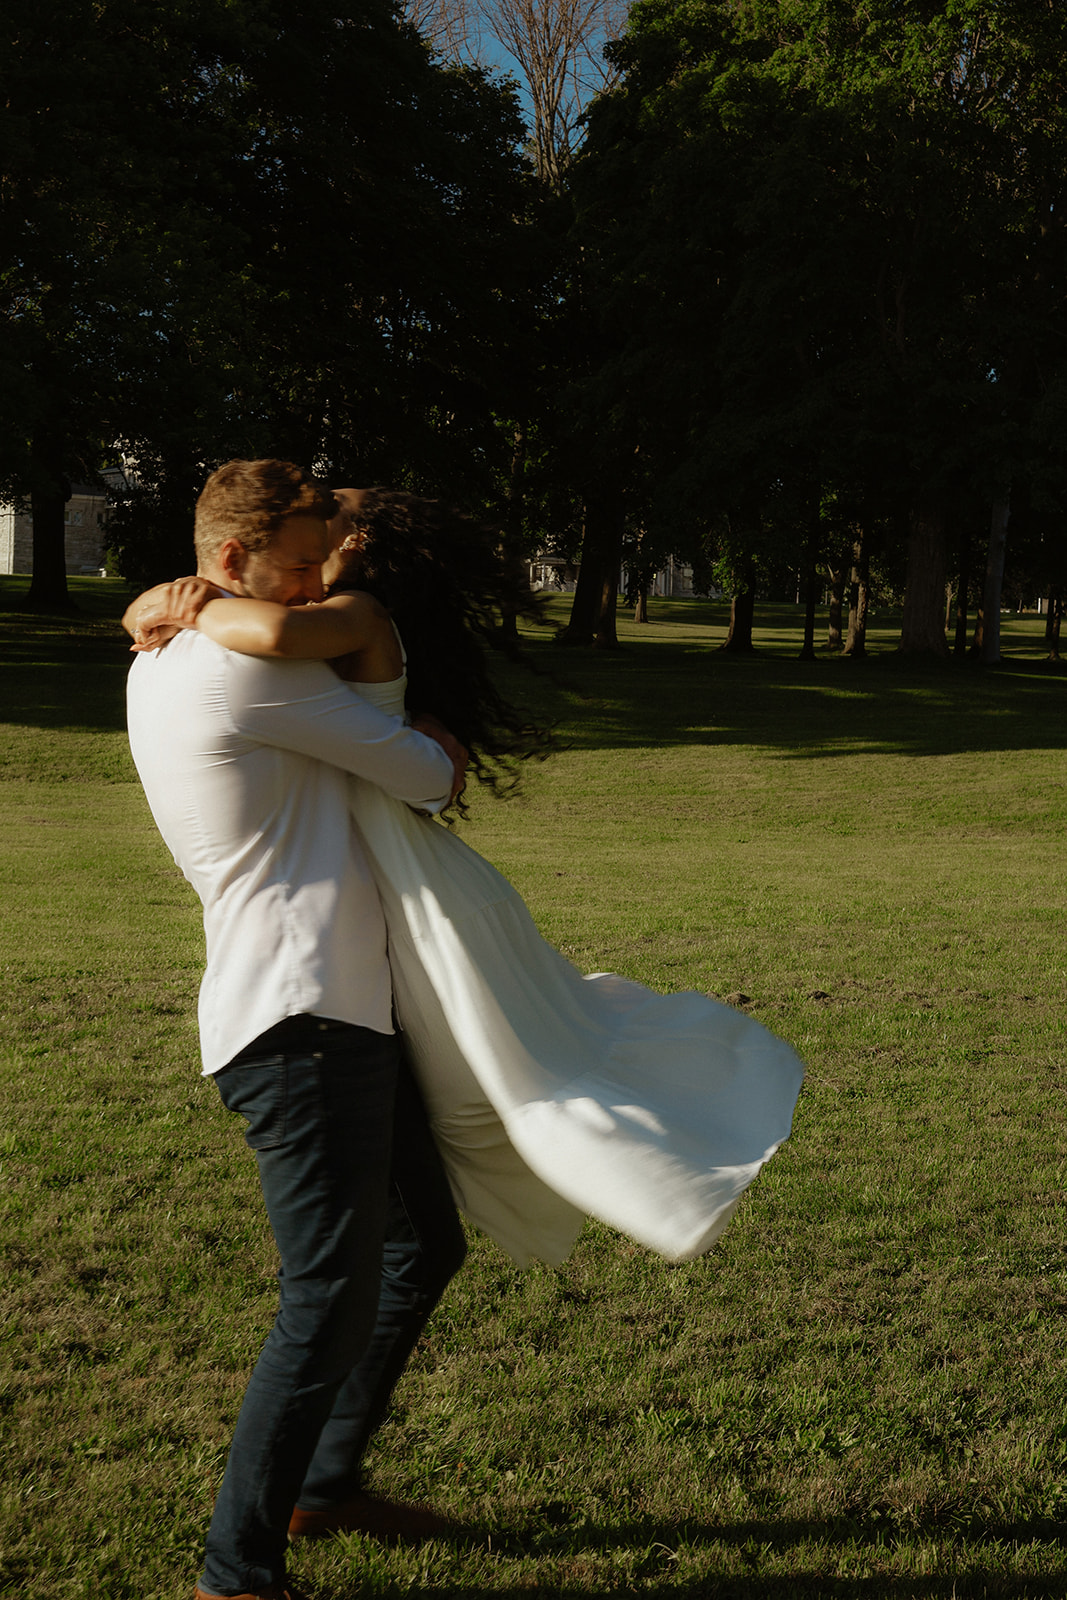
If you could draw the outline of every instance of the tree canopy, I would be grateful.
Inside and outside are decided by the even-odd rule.
[[[571,126],[557,163],[533,158],[513,85],[468,62],[444,58],[386,0],[310,1],[296,14],[276,0],[67,0],[50,8],[10,0],[0,67],[8,131],[0,183],[0,496],[33,504],[36,594],[62,596],[62,507],[70,482],[124,460],[134,475],[112,530],[126,572],[148,578],[181,564],[197,483],[228,455],[288,454],[348,482],[386,482],[493,510],[516,557],[527,540],[584,527],[582,581],[569,636],[612,643],[615,581],[624,541],[634,568],[677,554],[749,596],[768,574],[794,573],[810,596],[816,572],[900,571],[905,590],[903,648],[943,653],[946,578],[979,597],[991,660],[1005,556],[1053,591],[1067,580],[1067,324],[1063,175],[1067,168],[1067,19],[1053,0],[638,0],[577,138]]]
[[[1048,449],[1062,384],[1064,270],[1060,196],[1067,130],[1063,101],[1064,19],[1053,6],[872,4],[838,0],[784,0],[777,4],[642,0],[615,55],[619,85],[592,107],[589,137],[574,174],[577,235],[597,274],[606,355],[584,386],[590,408],[609,412],[622,440],[645,458],[646,516],[654,522],[729,532],[738,560],[767,553],[768,538],[802,562],[799,533],[828,493],[855,503],[862,518],[889,517],[909,540],[904,644],[920,650],[943,650],[944,588],[952,507],[977,485],[991,503],[1032,480],[1046,499],[1062,499],[1064,453]]]
[[[5,327],[0,407],[0,494],[32,501],[36,541],[34,589],[54,600],[63,590],[62,507],[72,478],[90,478],[119,454],[133,465],[136,486],[115,527],[128,571],[142,577],[174,566],[179,526],[188,532],[191,493],[213,464],[237,454],[289,454],[356,481],[382,479],[468,495],[490,475],[498,446],[494,418],[511,333],[533,291],[523,244],[532,192],[513,92],[476,69],[440,65],[412,28],[380,0],[287,7],[264,0],[179,0],[179,4],[75,0],[48,9],[12,0],[0,68],[10,128],[0,194],[0,307]]]

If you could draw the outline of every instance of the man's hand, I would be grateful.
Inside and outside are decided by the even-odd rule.
[[[195,627],[199,612],[208,601],[224,594],[216,585],[198,576],[190,576],[157,586],[138,597],[124,613],[122,624],[133,637],[132,651],[154,650],[164,644],[181,629]]]
[[[438,742],[452,761],[453,767],[453,785],[448,804],[452,804],[465,786],[465,775],[469,759],[469,753],[435,716],[424,713],[418,715],[412,722],[413,728]]]

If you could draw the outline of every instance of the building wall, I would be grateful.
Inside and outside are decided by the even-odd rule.
[[[12,574],[15,570],[14,557],[15,514],[10,507],[0,507],[0,574]]]
[[[578,567],[564,562],[558,558],[548,557],[538,553],[528,566],[530,589],[574,592]],[[650,595],[661,597],[694,597],[692,566],[670,558],[666,567],[655,574],[649,590]],[[623,568],[620,577],[620,590],[625,590],[628,572]]]
[[[69,575],[96,574],[105,563],[107,506],[105,494],[77,485],[65,508],[65,530],[66,570]],[[0,509],[0,574],[28,574],[32,572],[32,517],[27,513],[17,513],[7,506]]]

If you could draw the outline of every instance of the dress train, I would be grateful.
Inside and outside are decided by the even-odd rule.
[[[584,976],[540,936],[521,898],[502,875],[446,827],[412,812],[367,782],[352,778],[352,816],[372,867],[385,911],[397,1011],[447,1172],[461,1209],[523,1266],[536,1257],[554,1266],[564,1259],[589,1213],[674,1262],[705,1253],[728,1225],[743,1192],[789,1133],[804,1070],[792,1048],[745,1014],[694,991],[664,995],[610,973]]]

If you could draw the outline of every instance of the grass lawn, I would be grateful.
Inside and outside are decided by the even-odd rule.
[[[476,1528],[470,1546],[396,1551],[353,1537],[295,1551],[292,1576],[317,1600],[403,1595],[1035,1597],[1067,1594],[1067,1239],[1066,678],[1044,662],[1039,620],[1004,617],[1005,666],[996,671],[897,659],[898,618],[876,617],[870,659],[797,661],[802,616],[794,607],[763,608],[754,656],[723,656],[725,609],[706,602],[658,602],[647,628],[624,623],[617,655],[561,649],[533,629],[530,647],[544,674],[515,686],[558,726],[563,746],[507,805],[477,797],[464,835],[517,882],[545,933],[585,970],[610,968],[667,990],[697,987],[744,1006],[795,1044],[809,1066],[792,1137],[749,1193],[723,1242],[702,1261],[674,1267],[592,1223],[563,1269],[522,1272],[480,1237],[403,1383],[370,1465],[381,1492],[427,1498]],[[198,906],[156,835],[124,745],[122,586],[82,579],[77,618],[37,618],[16,608],[25,583],[1,579],[0,1250],[0,1592],[38,1600],[188,1598],[243,1383],[274,1309],[273,1258],[249,1152],[198,1068],[194,1010],[202,956]]]

